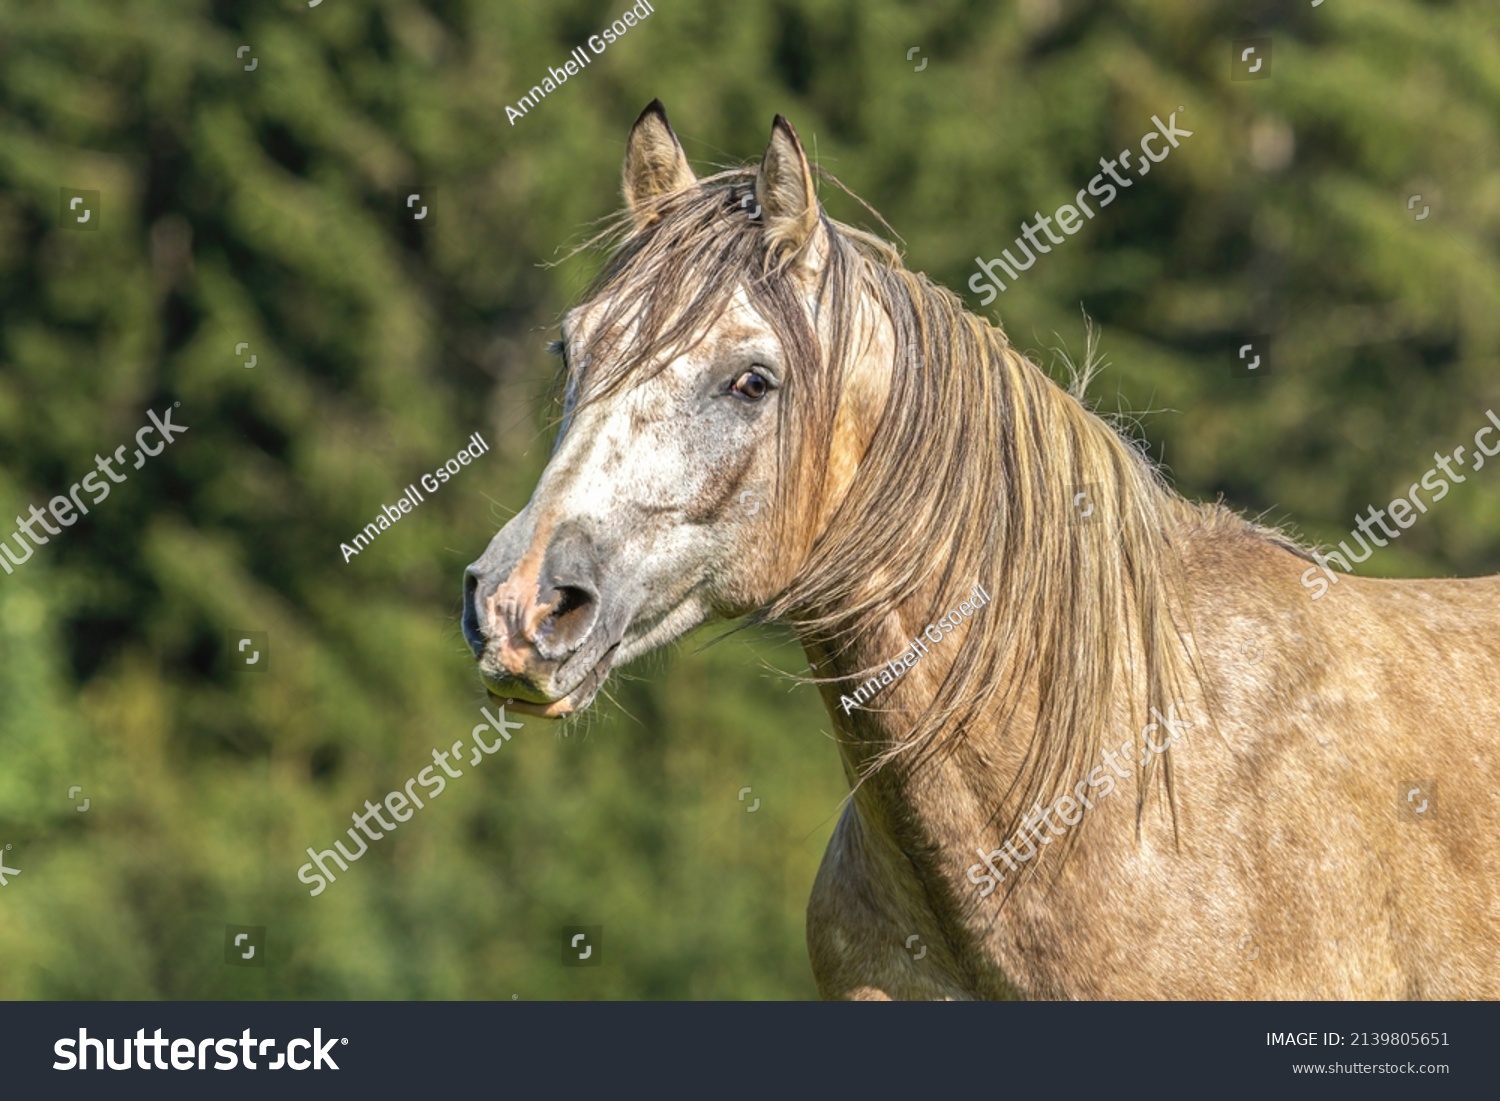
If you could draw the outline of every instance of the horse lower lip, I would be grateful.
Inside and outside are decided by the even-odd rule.
[[[565,705],[563,700],[552,701],[547,704],[534,703],[512,698],[508,699],[491,693],[491,699],[511,711],[522,714],[545,718],[561,718],[573,710]]]
[[[574,687],[559,697],[548,699],[528,699],[523,696],[507,694],[487,685],[487,690],[492,700],[521,713],[549,718],[559,718],[583,709],[590,703],[612,668],[613,660],[619,646],[618,642],[608,648]]]
[[[502,681],[497,684],[488,677],[484,677],[486,689],[492,700],[502,703],[510,701],[544,706],[555,701],[527,683]]]

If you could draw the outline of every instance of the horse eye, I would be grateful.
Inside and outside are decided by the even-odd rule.
[[[771,390],[771,384],[765,377],[754,371],[746,371],[739,376],[731,387],[731,391],[737,395],[752,401],[759,401]]]

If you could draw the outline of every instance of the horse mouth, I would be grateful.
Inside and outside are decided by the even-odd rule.
[[[599,658],[576,685],[561,696],[549,697],[528,682],[510,679],[486,685],[490,699],[510,711],[542,718],[559,719],[582,711],[591,703],[609,675],[620,643],[616,642],[603,652]]]

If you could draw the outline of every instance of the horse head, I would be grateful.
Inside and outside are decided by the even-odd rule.
[[[525,713],[557,718],[587,707],[613,667],[674,640],[701,624],[761,608],[787,585],[851,477],[861,445],[852,427],[879,393],[843,394],[824,377],[820,347],[829,333],[815,317],[820,283],[830,262],[832,232],[817,200],[809,161],[792,126],[778,116],[760,166],[697,180],[658,101],[638,118],[628,140],[623,173],[625,209],[615,222],[616,249],[583,301],[566,313],[555,349],[563,358],[566,382],[560,434],[532,497],[465,572],[463,628],[489,692]],[[793,403],[832,430],[814,461],[788,426]],[[801,504],[790,517],[785,502],[793,494]]]

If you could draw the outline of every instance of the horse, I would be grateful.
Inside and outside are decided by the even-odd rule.
[[[1222,504],[1187,501],[1131,439],[1085,406],[1088,362],[1061,385],[950,292],[908,269],[885,239],[828,217],[797,131],[778,115],[760,162],[696,177],[658,100],[631,127],[623,165],[624,207],[591,242],[608,252],[602,271],[559,326],[563,410],[553,451],[532,496],[465,572],[462,627],[490,696],[515,712],[557,719],[586,709],[612,670],[711,621],[783,622],[795,630],[830,718],[851,789],[817,874],[807,912],[808,952],[820,996],[833,999],[1437,999],[1500,998],[1500,818],[1489,780],[1500,763],[1500,579],[1386,581],[1345,575],[1313,601],[1304,583],[1314,551]]]

